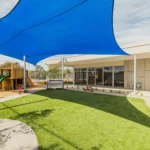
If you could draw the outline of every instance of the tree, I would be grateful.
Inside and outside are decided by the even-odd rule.
[[[65,76],[67,74],[73,73],[72,72],[70,68],[66,68],[64,71]]]
[[[46,70],[45,72],[45,70],[42,66],[38,65],[36,65],[36,78],[39,79],[46,79],[47,74],[48,74]]]
[[[0,65],[1,68],[10,68],[12,65],[16,68],[20,68],[21,67],[19,63],[17,62],[11,63],[13,62],[5,62],[5,63]]]
[[[50,73],[57,74],[61,73],[61,72],[60,68],[56,66],[52,66],[51,68],[50,66],[48,72]]]
[[[39,71],[43,71],[44,69],[42,66],[38,65],[36,65],[36,70]]]

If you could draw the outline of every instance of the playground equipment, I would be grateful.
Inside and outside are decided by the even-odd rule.
[[[18,67],[14,64],[12,64],[11,67],[7,68],[0,68],[0,84],[1,90],[12,90],[19,89],[19,85],[23,85],[24,73],[24,68],[20,67]],[[33,87],[34,85],[31,80],[28,76],[28,71],[26,71],[27,77],[26,75],[26,79],[27,87]]]

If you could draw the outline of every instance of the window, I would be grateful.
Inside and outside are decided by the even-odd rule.
[[[81,69],[77,68],[76,67],[75,72],[80,72],[80,70]]]
[[[103,68],[97,68],[96,71],[96,85],[103,85]]]
[[[82,72],[86,72],[88,70],[86,68],[82,68],[81,71]]]
[[[88,68],[88,70],[89,72],[94,71],[95,71],[95,68]]]
[[[87,69],[85,68],[79,69],[81,68],[77,68],[76,70],[75,68],[75,84],[80,85],[86,85],[87,81]]]
[[[87,81],[87,71],[86,73],[87,69],[86,68],[82,68],[84,69],[81,69],[80,76],[80,82],[81,80],[80,84],[82,85],[86,85]]]
[[[112,86],[112,67],[104,67],[104,85],[107,86]]]
[[[75,84],[80,85],[86,85],[88,81],[88,85],[94,85],[103,86],[101,85],[108,86],[112,86],[114,82],[114,84],[115,87],[124,87],[124,66],[118,66],[112,67],[107,66],[109,67],[99,68],[76,68],[75,71]],[[113,75],[114,77],[114,81],[113,80]]]
[[[117,87],[124,87],[124,66],[118,66],[114,67],[114,86]]]
[[[95,68],[89,68],[88,71],[88,84],[91,85],[95,85]]]
[[[76,85],[80,84],[80,72],[78,71],[76,72],[75,73],[75,84],[78,84]]]

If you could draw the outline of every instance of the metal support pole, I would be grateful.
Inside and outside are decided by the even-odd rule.
[[[24,54],[23,58],[24,62],[24,91],[26,91],[26,56]]]
[[[89,69],[88,67],[86,71],[87,75],[87,79],[86,77],[87,83],[86,81],[86,85],[87,87],[89,83],[88,82],[88,72],[89,74],[88,69]]]
[[[75,68],[73,68],[73,85],[75,85]]]
[[[114,71],[115,73],[115,69],[116,68],[112,67],[112,87],[114,88],[115,85],[114,80],[115,76]]]
[[[64,56],[62,59],[62,81],[64,78]]]
[[[136,55],[134,55],[134,95],[136,95]]]
[[[63,84],[62,87],[64,90],[64,56],[62,59],[62,80]]]

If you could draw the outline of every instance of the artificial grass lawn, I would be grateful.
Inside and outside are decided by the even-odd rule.
[[[62,90],[48,90],[46,91],[41,91],[31,95],[10,101],[5,102],[0,104],[0,118],[6,118],[18,120],[22,121],[26,123],[32,127],[36,134],[38,138],[39,144],[39,150],[97,150],[150,150],[150,109],[142,100],[138,99],[111,96],[88,93],[72,91]]]

